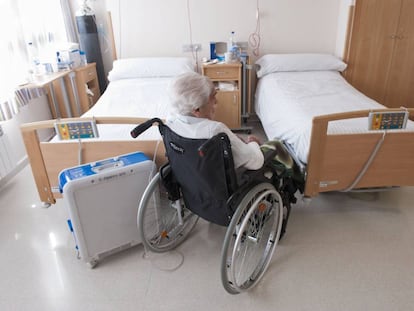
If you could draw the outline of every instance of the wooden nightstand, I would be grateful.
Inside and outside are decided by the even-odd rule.
[[[36,76],[34,80],[26,86],[29,87],[39,87],[46,88],[48,91],[49,104],[53,118],[59,118],[78,117],[87,111],[96,103],[100,96],[100,91],[95,62],[84,66],[78,67],[70,70],[66,70],[53,73]],[[87,90],[86,87],[93,92],[93,96],[87,94]]]
[[[224,123],[231,129],[236,129],[240,128],[241,122],[241,111],[242,77],[242,67],[241,63],[236,63],[232,64],[218,64],[202,65],[202,74],[209,77],[215,84],[217,88],[217,96],[216,120]]]
[[[99,84],[97,76],[96,67],[96,63],[91,63],[84,66],[78,67],[73,69],[76,75],[76,85],[78,93],[81,112],[81,115],[87,111],[96,103],[100,96],[100,91]],[[93,93],[93,97],[87,94],[87,87]]]

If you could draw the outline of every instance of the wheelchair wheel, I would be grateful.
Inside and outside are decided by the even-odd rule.
[[[164,252],[174,248],[184,241],[195,225],[199,217],[188,210],[185,206],[181,199],[175,202],[169,200],[166,191],[162,185],[159,172],[153,178],[147,187],[143,195],[139,206],[137,219],[138,227],[144,246],[148,249],[154,252]]]
[[[283,203],[281,197],[272,184],[262,183],[253,187],[242,199],[231,221],[226,233],[222,250],[221,267],[221,277],[224,288],[231,294],[236,294],[251,288],[259,282],[270,262],[280,236],[283,218]]]

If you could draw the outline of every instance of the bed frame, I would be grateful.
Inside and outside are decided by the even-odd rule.
[[[365,110],[314,117],[308,163],[306,169],[306,181],[304,197],[313,197],[322,192],[335,191],[347,191],[356,189],[392,187],[397,186],[414,186],[414,132],[378,131],[361,134],[327,134],[328,122],[337,120],[361,117],[366,117],[372,110]],[[61,195],[58,189],[58,175],[62,169],[79,165],[78,161],[79,145],[78,141],[62,143],[39,142],[37,131],[54,127],[55,120],[49,120],[21,125],[21,130],[40,198],[42,202],[54,204]],[[156,149],[157,141],[91,141],[83,140],[82,145],[82,158],[84,163],[91,162],[131,152],[142,151],[152,158]],[[96,117],[97,124],[140,124],[148,119],[143,118]],[[155,159],[158,166],[166,162],[164,146],[161,142],[158,147]],[[408,109],[410,119],[414,120],[414,109]],[[384,109],[374,111],[388,111]],[[66,120],[80,120],[75,118]]]
[[[362,134],[339,134],[327,135],[328,122],[336,120],[348,119],[368,116],[369,112],[376,111],[393,111],[397,109],[380,109],[349,112],[321,116],[313,118],[311,141],[306,172],[305,197],[313,197],[322,192],[333,191],[348,191],[357,189],[393,187],[404,186],[414,186],[414,132],[402,132],[390,130],[386,131],[374,131]],[[414,109],[400,109],[409,112],[409,119],[414,120]]]
[[[52,204],[56,203],[56,199],[62,197],[59,191],[58,182],[58,175],[63,169],[79,165],[79,154],[80,144],[77,140],[68,142],[60,143],[43,142],[38,139],[38,131],[46,129],[54,129],[54,125],[57,120],[48,120],[31,123],[23,124],[21,128],[23,139],[26,149],[41,202]],[[95,141],[81,140],[82,163],[87,163],[137,151],[142,151],[153,160],[155,150],[156,154],[155,161],[158,166],[166,162],[164,144],[162,143],[157,144],[156,140],[149,140],[145,141],[136,139],[138,140],[112,141]],[[134,126],[148,120],[144,118],[113,117],[95,117],[96,124],[131,124],[131,131]],[[78,121],[82,118],[69,118],[67,119],[61,119],[58,121]]]

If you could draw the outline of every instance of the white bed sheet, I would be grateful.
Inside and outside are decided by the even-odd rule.
[[[165,118],[171,113],[167,91],[171,78],[137,78],[135,79],[123,79],[110,82],[106,90],[97,103],[88,111],[82,116],[87,117],[109,116],[153,118],[154,117]],[[127,140],[131,139],[130,132],[132,129],[130,125],[101,125],[98,129],[100,137],[106,140]],[[152,127],[137,138],[143,140],[162,139],[156,127]]]
[[[167,91],[168,86],[172,78],[137,78],[135,79],[123,79],[110,82],[106,90],[102,95],[94,106],[81,117],[88,117],[86,118],[111,116],[124,117],[138,117],[147,118],[158,117],[162,119],[167,117],[171,113]],[[95,141],[101,139],[108,141],[115,140],[133,140],[129,132],[134,128],[135,124],[106,124],[104,125],[98,125],[99,138],[87,139],[87,141]],[[157,127],[152,127],[137,138],[141,140],[157,140],[161,139],[159,132]],[[59,141],[55,137],[54,142]]]
[[[165,117],[170,112],[167,89],[172,78],[138,78],[134,79],[123,79],[110,82],[106,90],[95,105],[88,111],[83,116],[87,117],[96,116],[153,117]]]
[[[323,115],[351,111],[371,109],[381,109],[385,107],[356,90],[337,71],[308,71],[306,72],[277,72],[266,75],[259,80],[256,91],[255,108],[257,114],[261,121],[268,139],[278,139],[286,141],[292,148],[297,158],[303,163],[307,163],[313,117]],[[341,133],[368,133],[368,118],[362,118],[352,119],[330,122],[328,126],[328,134]],[[407,130],[414,131],[413,122],[407,122]]]

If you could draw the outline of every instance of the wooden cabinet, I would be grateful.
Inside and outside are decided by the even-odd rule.
[[[34,87],[42,87],[47,89],[50,108],[53,118],[58,118],[79,117],[88,110],[96,103],[100,96],[100,92],[95,63],[91,63],[84,66],[72,69],[39,76],[32,82],[28,85]],[[89,95],[87,90],[92,91]]]
[[[202,70],[202,74],[207,76],[215,83],[217,90],[217,94],[216,120],[222,122],[232,129],[236,129],[240,128],[241,122],[241,107],[242,69],[242,65],[238,62],[233,64],[219,64],[203,65]]]
[[[49,107],[53,118],[65,118],[74,116],[72,112],[75,111],[75,93],[72,88],[74,75],[71,75],[72,71],[68,70],[42,75],[36,76],[32,82],[27,87],[40,87],[44,88],[47,92]]]
[[[73,69],[76,75],[76,84],[81,112],[81,115],[87,111],[96,103],[100,96],[100,91],[98,79],[96,69],[96,63],[93,63]]]
[[[348,64],[348,68],[345,72],[345,78],[355,87],[368,96],[389,107],[414,107],[414,94],[412,90],[414,83],[414,0],[356,0],[353,23],[345,59]]]

